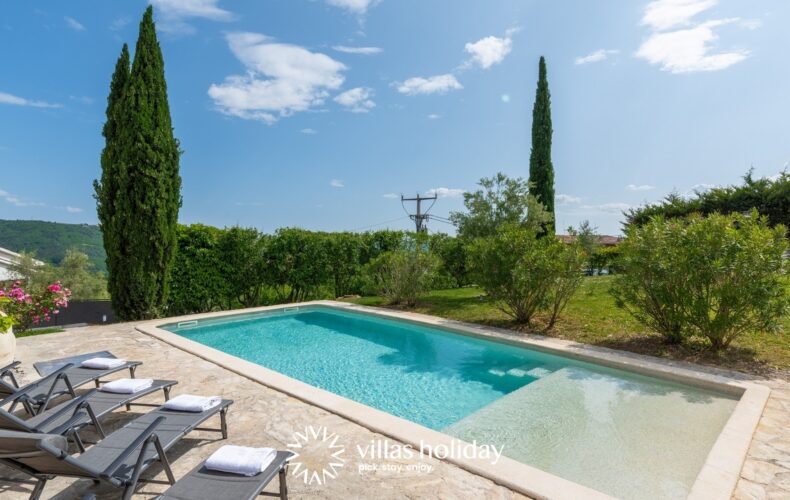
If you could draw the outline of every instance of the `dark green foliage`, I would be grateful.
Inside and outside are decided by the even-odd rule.
[[[554,188],[554,170],[551,157],[552,135],[553,131],[552,127],[550,94],[548,86],[545,58],[541,56],[539,64],[539,76],[533,112],[532,131],[532,144],[530,158],[529,181],[530,185],[529,191],[543,206],[547,212],[554,216],[555,195]],[[555,232],[554,220],[543,223],[543,232],[553,236]]]
[[[267,270],[266,253],[266,246],[267,242],[256,229],[248,228],[233,227],[222,232],[217,240],[217,249],[220,272],[223,278],[222,282],[225,289],[226,308],[232,308],[236,300],[245,307],[258,306],[265,280],[265,274]]]
[[[325,235],[295,228],[285,228],[277,231],[267,246],[267,268],[270,274],[270,283],[280,290],[279,295],[289,302],[296,302],[303,301],[316,296],[321,287],[330,281],[330,268],[325,239]]]
[[[364,241],[359,233],[340,232],[338,233],[328,233],[325,237],[327,257],[335,297],[352,294],[355,277],[360,273],[360,258],[363,252]]]
[[[102,235],[98,226],[85,224],[69,224],[40,221],[18,220],[0,220],[0,246],[16,252],[25,252],[34,253],[37,259],[53,264],[60,264],[69,249],[73,249],[87,255],[93,270],[102,272],[106,271],[105,262],[105,253],[102,242]]]
[[[663,335],[669,342],[679,343],[692,336],[706,337],[714,350],[725,348],[740,335],[775,330],[790,304],[787,288],[787,261],[782,257],[787,248],[784,225],[769,227],[766,219],[754,211],[747,215],[735,214],[726,216],[714,214],[704,218],[698,214],[683,218],[665,219],[659,216],[642,225],[628,227],[626,240],[620,246],[623,273],[617,276],[612,292],[618,304],[645,325]]]
[[[457,226],[459,238],[469,241],[475,238],[494,236],[506,225],[516,225],[536,231],[540,230],[552,217],[529,191],[529,184],[520,178],[512,179],[501,173],[497,173],[493,178],[482,178],[479,182],[480,190],[464,193],[464,202],[467,212],[452,212],[449,219]]]
[[[765,178],[753,179],[751,171],[745,174],[743,185],[714,188],[704,192],[697,192],[692,198],[685,198],[675,194],[670,194],[662,202],[633,209],[626,213],[628,224],[641,225],[647,223],[653,216],[681,217],[694,213],[710,214],[716,212],[725,214],[734,213],[745,213],[755,209],[762,215],[767,216],[770,226],[781,224],[790,229],[790,173],[784,172],[775,180]]]
[[[124,52],[119,60],[108,101],[105,150],[102,155],[103,181],[96,184],[97,208],[104,235],[109,275],[109,287],[114,308],[119,317],[127,320],[154,317],[159,313],[167,298],[171,268],[176,249],[178,211],[181,205],[178,142],[173,135],[164,72],[164,63],[156,35],[152,9],[149,5],[141,22],[134,60],[128,79],[117,92],[116,83],[122,82]]]
[[[168,315],[180,315],[207,312],[224,307],[229,300],[229,289],[226,279],[221,272],[222,256],[218,250],[218,242],[223,230],[208,226],[196,224],[188,226],[179,226],[178,239],[178,248],[171,274],[171,287],[167,309]]]
[[[429,242],[431,251],[441,259],[442,265],[439,274],[451,279],[449,285],[443,288],[451,288],[455,286],[464,286],[469,284],[466,265],[466,247],[460,238],[450,236],[442,233],[431,235]]]

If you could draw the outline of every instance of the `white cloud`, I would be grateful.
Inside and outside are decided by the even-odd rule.
[[[116,19],[110,24],[109,29],[112,31],[117,31],[121,30],[127,26],[131,21],[129,17],[124,16]]]
[[[47,204],[40,202],[35,202],[24,200],[4,190],[0,189],[0,199],[8,203],[17,207],[45,207]]]
[[[475,42],[465,44],[465,51],[470,54],[470,58],[465,64],[467,67],[475,64],[486,70],[496,64],[501,63],[504,59],[512,50],[512,40],[509,35],[502,38],[493,36],[487,36]]]
[[[461,196],[465,193],[465,189],[453,188],[437,187],[439,188],[433,188],[426,191],[426,196],[431,196],[435,195],[439,198],[456,198]]]
[[[337,90],[345,80],[341,73],[347,67],[324,54],[313,52],[299,46],[274,42],[271,38],[255,33],[233,33],[226,36],[232,53],[245,65],[247,75],[229,75],[222,84],[211,84],[208,93],[220,111],[226,114],[246,119],[260,120],[271,124],[284,117],[322,105],[330,90]]]
[[[338,95],[334,99],[334,101],[341,105],[350,109],[350,111],[358,113],[366,113],[377,105],[375,103],[372,99],[374,93],[372,89],[364,87],[357,87],[344,92]]]
[[[750,55],[748,50],[736,50],[712,54],[710,43],[718,39],[714,28],[734,22],[738,19],[723,19],[705,22],[695,27],[676,31],[655,33],[650,36],[638,49],[636,56],[642,58],[655,65],[660,65],[662,70],[678,73],[721,70],[745,60]]]
[[[585,56],[576,57],[574,61],[575,65],[583,65],[592,63],[599,62],[606,60],[610,55],[614,55],[620,52],[619,50],[609,49],[599,49]]]
[[[381,196],[384,198],[391,199],[399,199],[400,197],[401,196],[395,193],[388,193]]]
[[[13,95],[5,92],[0,92],[0,104],[4,104],[45,108],[58,108],[63,107],[59,104],[54,104],[36,100],[31,100]]]
[[[67,16],[63,18],[66,22],[67,26],[73,30],[78,31],[85,31],[86,29],[84,25],[79,22],[75,19]]]
[[[352,13],[361,15],[366,13],[367,9],[373,6],[379,2],[379,0],[326,0],[329,5],[345,9]]]
[[[339,45],[336,45],[331,48],[336,51],[344,53],[356,54],[361,55],[369,55],[378,54],[384,51],[383,49],[378,47],[355,47]]]
[[[508,94],[502,94],[500,97],[501,101],[504,103],[509,103],[511,99],[510,95]]]
[[[692,186],[689,190],[685,191],[682,195],[684,197],[690,197],[694,195],[699,192],[704,192],[714,188],[719,187],[715,184],[703,183],[699,183]]]
[[[722,26],[736,23],[749,29],[756,29],[759,25],[759,21],[743,21],[739,18],[716,19],[699,22],[693,22],[694,17],[718,4],[718,0],[655,0],[646,6],[641,23],[651,28],[651,33],[638,49],[635,55],[654,65],[659,65],[662,70],[674,73],[683,73],[721,70],[743,61],[751,53],[744,49],[736,49],[715,53],[711,44],[719,39],[714,30]]]
[[[565,194],[557,194],[555,197],[556,202],[561,205],[576,204],[581,203],[581,198],[576,196]]]
[[[309,128],[304,128],[299,131],[304,134],[311,135],[317,134],[317,132],[315,129]]]
[[[649,26],[656,30],[664,30],[678,26],[689,25],[693,17],[702,12],[711,8],[717,4],[719,0],[655,0],[647,5],[641,23]]]
[[[221,8],[217,5],[220,0],[148,0],[156,8],[159,18],[157,28],[164,32],[175,34],[194,34],[194,27],[183,21],[188,18],[202,18],[217,21],[230,21],[236,18],[231,12]]]
[[[595,205],[585,205],[581,206],[582,210],[603,212],[610,213],[619,213],[627,210],[632,207],[628,204],[624,203],[613,202],[611,203],[606,203]]]
[[[626,189],[630,191],[647,191],[655,189],[655,186],[645,184],[641,185],[630,184],[626,186]]]
[[[344,188],[345,186],[344,181],[337,179],[332,179],[329,184],[331,187],[336,188]]]
[[[444,74],[425,78],[423,77],[413,77],[406,80],[398,85],[397,89],[400,93],[408,95],[424,95],[436,93],[443,94],[451,90],[458,90],[464,88],[453,74]]]
[[[67,206],[63,208],[70,213],[80,213],[84,211],[82,208],[75,207],[71,206]]]
[[[757,19],[745,19],[740,22],[740,25],[750,30],[758,29],[758,28],[762,27],[763,23],[761,20]]]
[[[427,115],[427,118],[431,120],[435,120],[441,118],[441,115],[434,113]]]

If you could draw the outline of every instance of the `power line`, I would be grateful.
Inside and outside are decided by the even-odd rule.
[[[352,232],[360,231],[369,229],[386,224],[398,221],[409,218],[405,216],[402,216],[395,219],[393,219],[374,224],[353,229],[349,230]]]

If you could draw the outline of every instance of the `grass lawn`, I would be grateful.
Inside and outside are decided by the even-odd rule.
[[[54,327],[46,328],[33,329],[20,333],[14,332],[15,337],[20,338],[25,337],[42,335],[46,334],[63,332],[64,330],[62,328]]]
[[[790,315],[783,320],[783,331],[777,334],[753,333],[740,338],[726,351],[717,354],[709,351],[703,340],[691,340],[688,345],[672,346],[665,344],[659,335],[648,331],[625,312],[617,308],[608,291],[612,277],[591,277],[585,279],[580,289],[568,305],[562,317],[548,335],[559,338],[666,358],[685,360],[753,373],[790,379]],[[484,296],[482,290],[477,288],[463,288],[430,292],[421,298],[415,310],[422,313],[473,323],[486,324],[530,333],[528,329],[515,323]],[[362,305],[387,307],[385,300],[379,297],[364,297],[348,301]],[[544,333],[536,329],[533,333]]]

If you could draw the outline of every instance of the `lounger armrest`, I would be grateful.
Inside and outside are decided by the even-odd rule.
[[[166,417],[160,416],[155,419],[118,457],[102,472],[102,476],[109,478],[111,478],[116,470],[120,467],[129,456],[142,446],[145,441],[153,435],[155,434],[156,429],[162,422],[166,420]]]
[[[50,393],[51,394],[58,379],[63,378],[67,383],[69,385],[67,376],[65,375],[65,371],[72,367],[72,364],[68,364],[64,366],[48,375],[26,385],[20,388],[10,395],[0,401],[0,406],[13,402],[25,397],[32,390],[51,382]]]
[[[76,415],[79,410],[85,407],[85,405],[90,405],[87,401],[97,390],[93,389],[79,397],[62,404],[53,410],[52,411],[50,416],[39,423],[39,427],[43,427],[47,424],[67,413],[72,412]],[[64,427],[62,425],[58,428],[63,428],[64,431],[72,426]],[[73,418],[69,420],[74,420]]]
[[[18,367],[21,363],[20,361],[14,361],[0,369],[0,379],[7,377],[11,380],[13,386],[18,388],[18,384],[14,374],[13,370]]]

